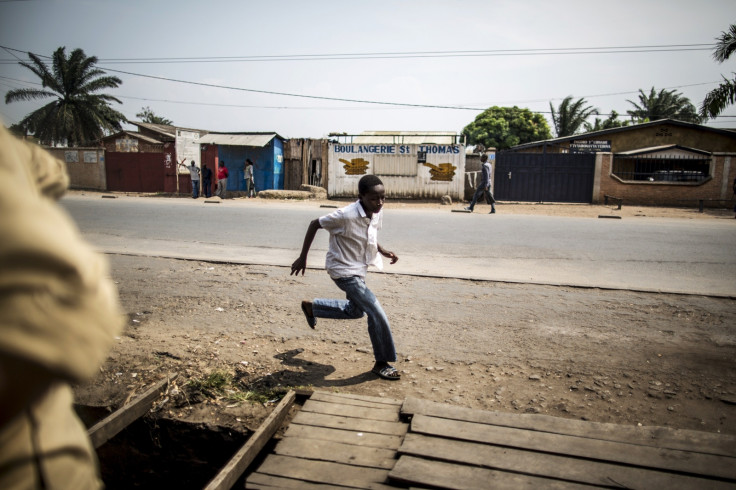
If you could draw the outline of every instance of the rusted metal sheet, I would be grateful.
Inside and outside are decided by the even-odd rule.
[[[107,190],[113,191],[136,192],[159,192],[164,191],[165,171],[164,153],[126,153],[106,152],[106,170]]]
[[[324,139],[291,138],[284,143],[284,189],[291,190],[298,190],[304,184],[327,188],[327,175],[326,168],[328,145],[328,140]]]
[[[387,198],[437,198],[448,195],[454,199],[461,199],[464,187],[465,159],[465,149],[463,145],[446,144],[380,144],[330,143],[328,154],[328,195],[332,197],[353,197],[358,195],[358,182],[363,175],[374,174],[381,178],[385,186]]]

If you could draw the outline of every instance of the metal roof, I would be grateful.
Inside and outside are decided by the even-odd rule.
[[[137,121],[130,121],[130,124],[145,128],[149,130],[171,138],[175,138],[177,130],[187,131],[192,132],[196,132],[202,135],[207,133],[208,131],[197,129],[187,128],[170,125],[157,124],[141,122]]]
[[[712,153],[706,151],[674,144],[666,145],[643,148],[622,152],[618,152],[614,155],[621,156],[632,156],[656,153],[658,153],[673,149],[685,152],[696,153],[704,155],[709,155]]]
[[[105,141],[119,138],[124,135],[129,137],[136,138],[143,141],[154,144],[162,144],[162,142],[154,138],[147,136],[137,132],[126,130],[122,130],[122,131],[106,137],[100,139],[100,141]]]
[[[231,146],[265,147],[273,139],[279,135],[275,133],[209,133],[199,138],[199,144],[213,144]]]
[[[148,129],[149,130],[169,137],[171,138],[175,138],[176,132],[176,128],[173,126],[156,124],[141,122],[132,121],[131,124]]]
[[[358,135],[353,135],[350,142],[361,144],[432,144],[451,145],[458,144],[461,140],[462,136],[450,131],[365,131]]]
[[[540,147],[546,144],[553,144],[568,142],[574,140],[584,139],[589,140],[615,133],[626,132],[643,128],[662,125],[669,125],[688,128],[698,129],[726,136],[732,138],[736,138],[736,132],[730,130],[726,130],[672,119],[663,119],[614,128],[561,137],[521,144],[508,149],[514,151],[530,148]]]

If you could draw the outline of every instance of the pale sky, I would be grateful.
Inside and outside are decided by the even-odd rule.
[[[82,48],[88,56],[98,56],[98,66],[123,79],[120,88],[105,91],[124,102],[113,106],[131,121],[144,105],[178,126],[216,131],[275,132],[286,138],[323,137],[331,132],[358,133],[371,130],[459,132],[487,107],[515,105],[543,113],[549,122],[549,101],[556,107],[565,96],[583,97],[603,114],[615,110],[624,117],[641,89],[676,89],[699,107],[705,94],[736,69],[736,56],[722,65],[713,60],[710,44],[736,20],[736,0],[620,0],[612,2],[528,0],[498,1],[373,0],[250,1],[92,0],[0,0],[0,61],[1,119],[9,126],[46,101],[4,103],[4,93],[14,88],[39,87],[33,73],[17,64],[16,56],[26,61],[27,55],[6,48],[50,56],[57,47]],[[736,128],[736,106],[730,107],[722,118],[706,123],[718,128]],[[356,101],[455,107],[449,108],[413,107],[360,103]],[[351,100],[324,100],[319,97]]]

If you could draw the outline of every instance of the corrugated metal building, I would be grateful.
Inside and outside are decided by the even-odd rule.
[[[461,199],[464,193],[465,149],[458,134],[446,132],[410,132],[370,131],[358,135],[330,134],[335,140],[330,142],[328,154],[328,196],[333,197],[353,197],[358,195],[358,182],[364,174],[376,174],[384,182],[387,198],[437,198],[448,195],[454,199]]]
[[[128,149],[123,145],[116,147],[116,158],[112,153],[108,153],[108,163],[119,163],[125,171],[126,177],[121,183],[130,190],[153,192],[159,191],[191,194],[191,183],[189,171],[177,164],[183,161],[195,161],[195,165],[200,166],[199,138],[208,132],[204,130],[135,121],[129,122],[138,127],[138,150],[133,147]],[[157,153],[163,157],[161,174],[158,173],[159,162]],[[144,138],[156,140],[162,145],[157,147],[153,142],[144,140]],[[108,185],[114,181],[108,171]],[[139,166],[126,169],[132,163]],[[145,176],[141,173],[147,171],[151,176]],[[154,175],[152,165],[155,165],[156,174]],[[140,155],[133,155],[136,151]]]
[[[125,130],[100,140],[106,151],[105,162],[106,183],[108,191],[141,192],[176,192],[181,188],[192,189],[187,172],[186,180],[183,175],[177,184],[175,141],[175,128],[166,126],[166,130],[159,131],[161,125],[150,125],[146,123],[140,123],[145,132],[136,132]]]
[[[275,132],[261,133],[220,133],[212,132],[201,137],[199,141],[201,148],[203,162],[212,168],[219,168],[220,162],[224,161],[229,173],[227,191],[245,191],[244,171],[246,159],[250,159],[254,164],[254,178],[256,190],[283,189],[284,183],[283,165],[284,139]]]
[[[284,190],[299,190],[303,184],[327,188],[327,158],[329,141],[325,139],[291,138],[285,142],[284,157],[285,161],[284,176]]]

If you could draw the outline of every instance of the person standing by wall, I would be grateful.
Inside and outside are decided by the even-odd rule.
[[[200,173],[199,169],[196,165],[193,159],[189,167],[183,166],[183,161],[179,165],[189,170],[191,179],[192,191],[192,197],[196,200],[199,196]]]
[[[218,178],[217,186],[216,195],[224,200],[227,189],[227,184],[229,173],[224,160],[222,160],[219,165],[217,178]]]
[[[490,214],[494,214],[496,212],[495,207],[495,199],[490,189],[491,185],[492,166],[488,160],[488,155],[485,154],[481,156],[482,169],[481,174],[481,180],[478,186],[470,204],[468,207],[464,208],[466,211],[473,212],[475,206],[478,200],[481,196],[485,196],[486,202],[491,205],[491,209]]]
[[[203,163],[202,164],[202,191],[205,198],[210,198],[212,194],[212,170]]]
[[[246,165],[244,173],[244,178],[246,185],[246,194],[248,198],[255,197],[254,173],[253,172],[253,163],[250,159],[246,159]]]

